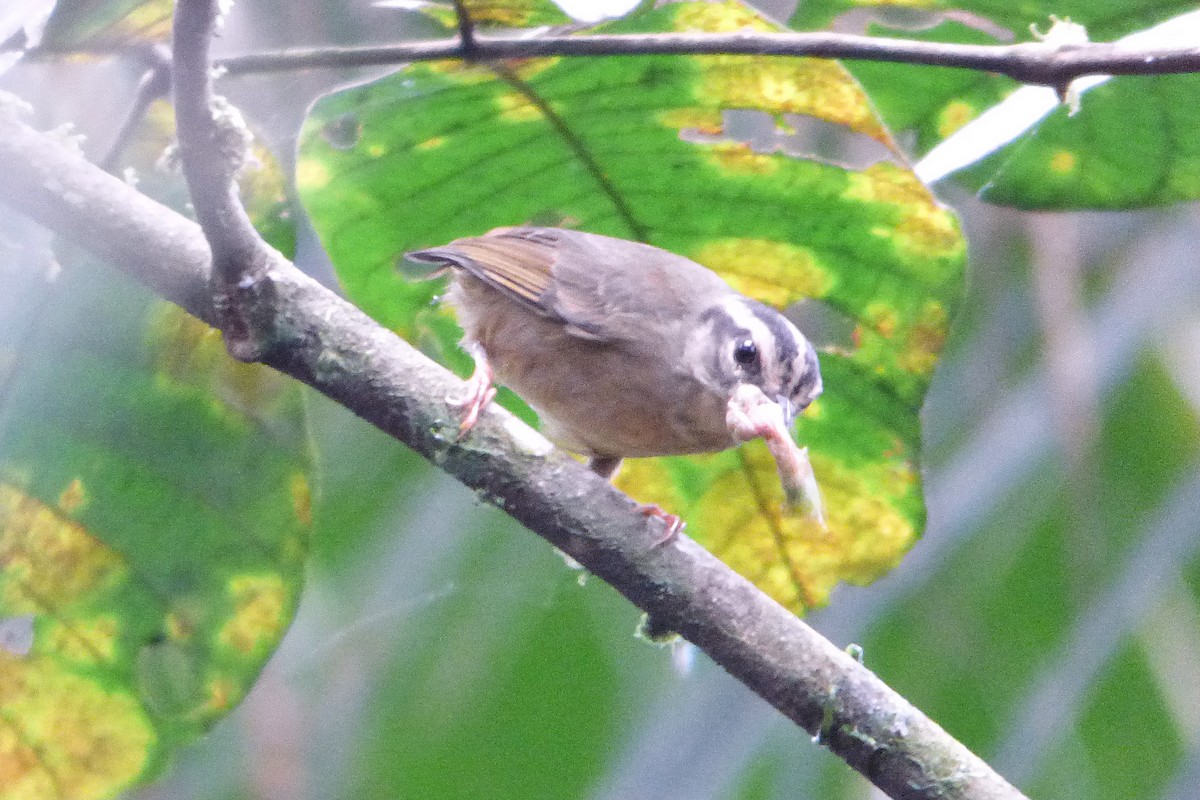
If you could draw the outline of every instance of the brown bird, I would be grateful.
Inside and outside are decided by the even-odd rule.
[[[611,479],[624,458],[721,451],[762,435],[775,457],[789,502],[804,501],[817,519],[821,519],[820,501],[805,452],[795,445],[789,431],[793,418],[823,391],[816,352],[801,332],[776,310],[738,294],[714,272],[684,257],[645,244],[565,229],[523,227],[502,229],[407,254],[410,260],[454,269],[454,280],[449,295],[465,334],[463,346],[476,360],[460,430],[466,434],[495,394],[493,379],[512,389],[538,413],[546,436],[565,448],[589,457],[592,470]],[[645,511],[666,519],[670,537],[682,526],[678,518],[651,507]]]

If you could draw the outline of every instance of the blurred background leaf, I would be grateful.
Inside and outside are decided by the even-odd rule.
[[[240,702],[288,627],[299,599],[312,524],[312,462],[300,388],[267,368],[236,363],[226,355],[219,333],[99,266],[17,217],[0,232],[0,268],[4,281],[0,375],[0,625],[16,643],[0,651],[0,798],[104,798],[159,774],[182,745],[193,741]],[[152,106],[125,150],[126,177],[163,202],[182,210],[188,196],[167,155],[173,138],[171,109],[160,102]],[[270,153],[260,147],[242,178],[243,201],[266,235],[280,248],[295,249],[282,174]],[[65,141],[78,148],[84,137],[59,130]]]
[[[847,67],[861,83],[885,122],[896,132],[909,132],[914,136],[913,149],[915,154],[922,155],[1010,93],[1019,85],[1013,80],[989,73],[938,67],[921,67],[873,62],[848,62]],[[998,44],[997,38],[985,32],[954,20],[944,20],[927,29],[911,31],[894,29],[875,23],[868,26],[866,32],[872,35],[897,36],[922,41],[974,44]]]
[[[58,50],[77,48],[115,51],[122,48],[164,41],[169,38],[174,4],[169,0],[58,0],[44,31],[42,42],[48,48]]]
[[[298,599],[312,511],[308,459],[297,388],[272,371],[231,362],[214,331],[71,253],[68,267],[49,261],[51,272],[5,267],[3,352],[8,355],[0,380],[0,624],[29,627],[21,644],[0,648],[0,762],[5,797],[104,797],[158,773],[179,746],[193,740],[238,703],[287,628]]]

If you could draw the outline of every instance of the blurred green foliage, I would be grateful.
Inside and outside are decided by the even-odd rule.
[[[193,740],[238,704],[287,628],[299,597],[312,514],[308,456],[298,389],[266,368],[232,363],[214,331],[74,253],[56,277],[24,266],[5,269],[4,326],[0,335],[0,351],[9,356],[0,392],[0,621],[31,625],[29,647],[0,650],[0,747],[4,798],[102,797],[159,773],[177,747]]]

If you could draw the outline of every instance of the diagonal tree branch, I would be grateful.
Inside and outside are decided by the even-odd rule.
[[[466,48],[460,39],[403,43],[385,46],[302,49],[228,57],[218,63],[231,75],[322,67],[339,68],[383,65],[452,58],[497,59],[562,56],[732,54],[783,56],[807,56],[961,68],[1002,74],[1022,82],[1059,88],[1084,75],[1158,75],[1200,72],[1200,47],[1146,48],[1111,42],[1059,45],[1041,41],[1006,45],[978,45],[930,42],[827,32],[739,32],[726,34],[692,33],[545,35],[524,38],[472,35]]]
[[[608,582],[650,616],[655,628],[679,632],[894,799],[1020,800],[1022,795],[973,754],[857,662],[685,536],[666,548],[652,546],[660,534],[629,499],[582,465],[557,450],[503,409],[490,407],[466,442],[456,442],[457,420],[445,398],[462,389],[457,378],[279,257],[273,260],[262,278],[274,297],[277,343],[263,353],[265,363],[314,387],[419,452]],[[0,110],[0,199],[111,262],[202,319],[217,321],[209,293],[211,255],[200,228]]]

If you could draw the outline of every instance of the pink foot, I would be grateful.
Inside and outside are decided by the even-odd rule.
[[[467,391],[465,398],[461,400],[455,400],[448,398],[448,402],[463,409],[464,414],[459,427],[459,439],[465,437],[475,426],[482,412],[495,397],[497,391],[492,385],[494,375],[483,349],[477,343],[469,343],[466,348],[475,361],[475,368],[472,375],[466,383]]]
[[[663,536],[652,544],[652,548],[660,547],[675,540],[687,524],[678,516],[670,513],[655,504],[641,504],[638,509],[641,514],[648,517],[653,517],[663,520],[665,527],[665,532]]]

